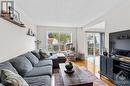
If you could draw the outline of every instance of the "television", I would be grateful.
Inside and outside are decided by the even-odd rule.
[[[126,30],[124,31],[114,32],[109,34],[109,50],[110,54],[115,54],[119,55],[128,56],[130,57],[130,30]]]

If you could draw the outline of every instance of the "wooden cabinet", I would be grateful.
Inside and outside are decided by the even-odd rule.
[[[113,80],[113,59],[106,56],[101,55],[100,58],[100,74],[105,76],[112,80]]]
[[[100,75],[103,75],[114,82],[116,85],[117,86],[130,86],[130,63],[129,62],[125,62],[118,59],[120,58],[116,59],[113,58],[109,57],[108,57],[101,55],[100,58]]]
[[[113,79],[113,59],[111,58],[107,58],[107,77],[109,77],[112,81]]]
[[[106,63],[107,59],[106,61],[107,58],[104,56],[100,56],[100,72],[102,75],[106,75],[107,71],[106,70],[107,68]]]

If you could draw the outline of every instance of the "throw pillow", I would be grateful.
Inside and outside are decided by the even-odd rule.
[[[50,57],[46,54],[48,53],[42,52],[40,50],[39,55],[40,53],[41,57],[40,59],[44,59]]]
[[[29,86],[27,83],[20,75],[16,74],[13,72],[7,69],[2,69],[1,74],[2,72],[2,78],[1,76],[2,80],[2,83],[6,86]]]
[[[48,51],[45,49],[40,49],[39,52],[43,52],[47,54],[49,56],[51,56],[49,51]]]
[[[19,74],[23,76],[25,73],[30,71],[30,69],[31,71],[33,67],[31,63],[26,57],[21,55],[22,56],[19,56],[11,60],[10,59],[11,64],[15,67]]]
[[[40,58],[39,50],[35,50],[30,52],[37,57],[39,60]]]

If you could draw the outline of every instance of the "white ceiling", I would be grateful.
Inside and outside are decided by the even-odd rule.
[[[27,15],[31,17],[37,25],[52,26],[59,26],[80,27],[99,17],[103,15],[121,1],[123,0],[16,0],[16,4],[17,4],[25,11]]]

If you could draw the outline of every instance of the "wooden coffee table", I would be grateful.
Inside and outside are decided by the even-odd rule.
[[[69,75],[64,72],[65,69],[66,71],[65,64],[66,63],[60,63],[59,65],[60,69],[60,73],[64,84],[64,86],[93,86],[93,80],[89,77],[90,73],[89,75],[86,71],[79,68],[74,64],[73,63],[74,68],[73,68],[75,72],[73,74]]]

